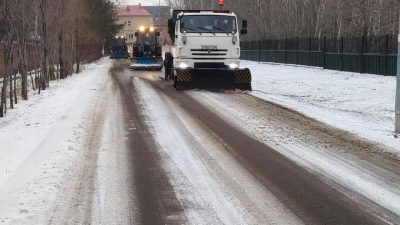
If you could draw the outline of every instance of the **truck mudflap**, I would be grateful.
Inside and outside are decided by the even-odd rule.
[[[156,57],[135,57],[131,58],[131,63],[129,68],[131,69],[138,70],[143,70],[147,69],[152,70],[161,70],[163,67],[163,58],[160,56]]]
[[[194,89],[221,90],[232,90],[236,89],[245,90],[252,90],[251,83],[252,78],[250,70],[246,68],[246,69],[184,69],[176,69],[174,79],[174,85],[177,90]]]
[[[119,52],[111,52],[110,57],[112,59],[128,59],[129,57],[129,53]]]

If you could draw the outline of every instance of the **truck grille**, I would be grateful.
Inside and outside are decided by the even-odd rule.
[[[196,69],[201,68],[225,68],[227,67],[223,64],[225,63],[194,63],[194,66]]]
[[[227,54],[228,50],[226,49],[191,49],[192,55],[197,56],[225,56]]]
[[[208,52],[208,51],[215,52],[226,52],[229,50],[225,49],[208,49],[210,50],[206,49],[191,49],[192,53],[193,51]]]

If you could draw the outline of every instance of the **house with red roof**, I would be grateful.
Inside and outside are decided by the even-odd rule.
[[[122,5],[116,6],[116,10],[118,18],[117,24],[125,24],[124,29],[117,36],[123,36],[127,38],[127,43],[129,50],[131,50],[130,45],[131,47],[136,40],[136,38],[134,35],[136,31],[141,27],[139,26],[149,27],[153,26],[153,16],[140,5]]]

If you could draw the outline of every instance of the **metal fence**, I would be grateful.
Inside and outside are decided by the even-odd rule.
[[[321,67],[325,69],[354,72],[384,75],[389,76],[396,76],[397,50],[397,40],[395,35],[384,35],[386,36],[364,37],[353,37],[331,38],[324,37],[318,38],[313,37],[305,38],[291,38],[241,42],[241,59],[262,62],[269,62],[302,65],[316,67]]]

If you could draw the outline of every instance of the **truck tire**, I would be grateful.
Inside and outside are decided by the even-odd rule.
[[[174,77],[173,79],[174,83],[174,87],[176,90],[177,84],[177,77]]]
[[[165,76],[165,80],[167,80],[169,76],[169,70],[170,70],[167,63],[165,63],[164,68]]]
[[[164,65],[165,67],[165,80],[169,80],[167,79],[171,78],[171,73],[173,62],[173,57],[171,53],[170,52],[166,52],[165,55]]]

